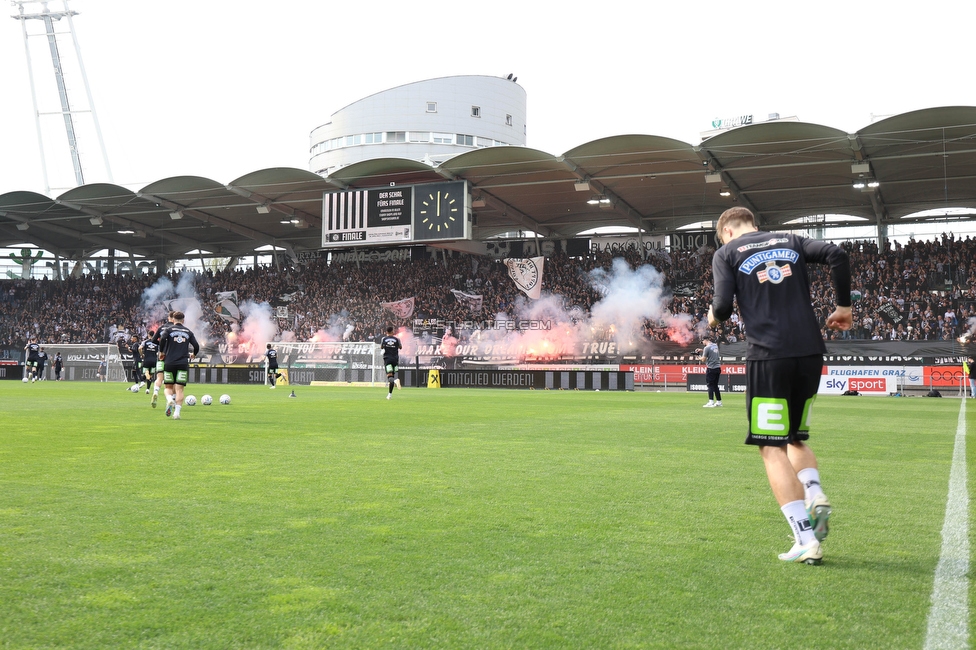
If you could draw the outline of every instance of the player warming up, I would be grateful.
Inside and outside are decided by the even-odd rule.
[[[142,358],[142,370],[146,387],[146,394],[149,395],[151,391],[151,387],[156,377],[157,372],[156,368],[158,361],[158,345],[153,338],[155,334],[154,330],[149,330],[146,339],[142,341],[138,348]]]
[[[828,328],[847,331],[852,325],[849,255],[837,245],[789,234],[758,231],[753,214],[748,209],[737,207],[724,211],[717,224],[717,235],[723,245],[713,256],[714,298],[707,317],[712,328],[731,317],[735,298],[749,335],[746,361],[748,434],[745,443],[758,446],[773,494],[792,529],[795,543],[789,551],[778,556],[781,561],[820,564],[823,554],[821,543],[827,536],[831,506],[822,489],[816,456],[808,445],[810,410],[818,391],[826,347],[811,302],[807,263],[829,264],[837,308],[825,319]]]
[[[155,369],[155,379],[151,401],[152,408],[156,408],[160,387],[163,386],[164,372],[164,360],[160,353],[160,343],[167,328],[172,326],[174,311],[169,311],[166,323],[159,327],[155,334],[150,337],[150,341],[156,345],[157,362]],[[170,394],[170,387],[164,387],[164,392],[168,403]]]
[[[276,389],[276,380],[282,376],[278,371],[278,362],[277,351],[272,347],[271,343],[268,343],[265,355],[266,359],[265,363],[266,367],[267,378],[271,389]]]
[[[391,399],[394,387],[401,389],[399,379],[397,378],[399,350],[402,349],[401,341],[393,334],[394,328],[390,326],[386,328],[387,334],[381,340],[380,345],[383,351],[383,356],[388,382],[388,394],[386,399]]]
[[[40,350],[40,346],[36,339],[31,337],[25,347],[26,356],[25,375],[25,381],[28,377],[31,383],[35,382],[37,378],[38,355]]]
[[[178,311],[173,314],[173,324],[163,329],[164,334],[160,339],[160,349],[159,356],[164,362],[163,381],[167,389],[167,401],[166,416],[172,415],[174,420],[180,419],[184,396],[184,389],[188,382],[189,372],[189,363],[195,355],[199,353],[199,345],[193,333],[183,324],[184,314]]]

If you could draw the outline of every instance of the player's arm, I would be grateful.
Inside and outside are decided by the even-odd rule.
[[[727,320],[733,314],[733,303],[735,290],[734,271],[726,260],[716,251],[712,261],[714,291],[713,300],[708,313],[708,322],[711,327],[718,327],[722,321]]]
[[[827,264],[830,268],[832,284],[835,292],[836,308],[826,319],[826,327],[835,330],[850,330],[853,324],[851,294],[851,280],[849,256],[846,250],[834,244],[810,239],[805,239],[802,244],[806,260]]]

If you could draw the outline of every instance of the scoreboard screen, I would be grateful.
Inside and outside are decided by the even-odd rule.
[[[327,192],[323,193],[322,248],[400,244],[419,242],[471,239],[471,216],[470,201],[465,181],[416,185],[392,186],[383,188]]]

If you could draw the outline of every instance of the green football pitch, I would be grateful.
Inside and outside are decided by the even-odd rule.
[[[961,402],[957,399],[821,397],[814,406],[812,443],[834,511],[822,566],[781,563],[775,555],[790,548],[789,528],[771,496],[757,451],[742,444],[746,429],[743,396],[727,395],[722,409],[702,409],[702,394],[404,389],[385,400],[386,388],[327,388],[291,387],[212,386],[214,398],[227,391],[233,404],[187,407],[175,422],[122,384],[0,383],[0,648],[923,648],[940,549]]]

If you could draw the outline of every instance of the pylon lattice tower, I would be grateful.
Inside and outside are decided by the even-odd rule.
[[[52,9],[53,0],[10,0],[18,10],[12,17],[21,22],[24,42],[45,191],[50,195],[51,185],[49,165],[45,142],[45,130],[42,126],[42,118],[61,115],[63,121],[66,140],[74,176],[74,187],[85,184],[85,166],[82,162],[84,131],[91,130],[101,152],[105,178],[114,183],[106,150],[72,19],[78,12],[71,10],[67,0],[60,0],[61,9]],[[44,39],[50,53],[57,90],[57,104],[50,98],[44,96],[43,86],[39,93],[32,61],[31,40]],[[88,106],[79,107],[79,101],[71,94],[71,83],[75,75],[82,82]],[[64,39],[70,39],[76,59],[62,54]],[[49,129],[47,135],[50,140],[61,139]],[[58,31],[56,27],[67,24],[67,31]],[[40,106],[50,99],[51,106]],[[43,29],[34,29],[35,24]],[[85,120],[90,115],[90,124]]]

